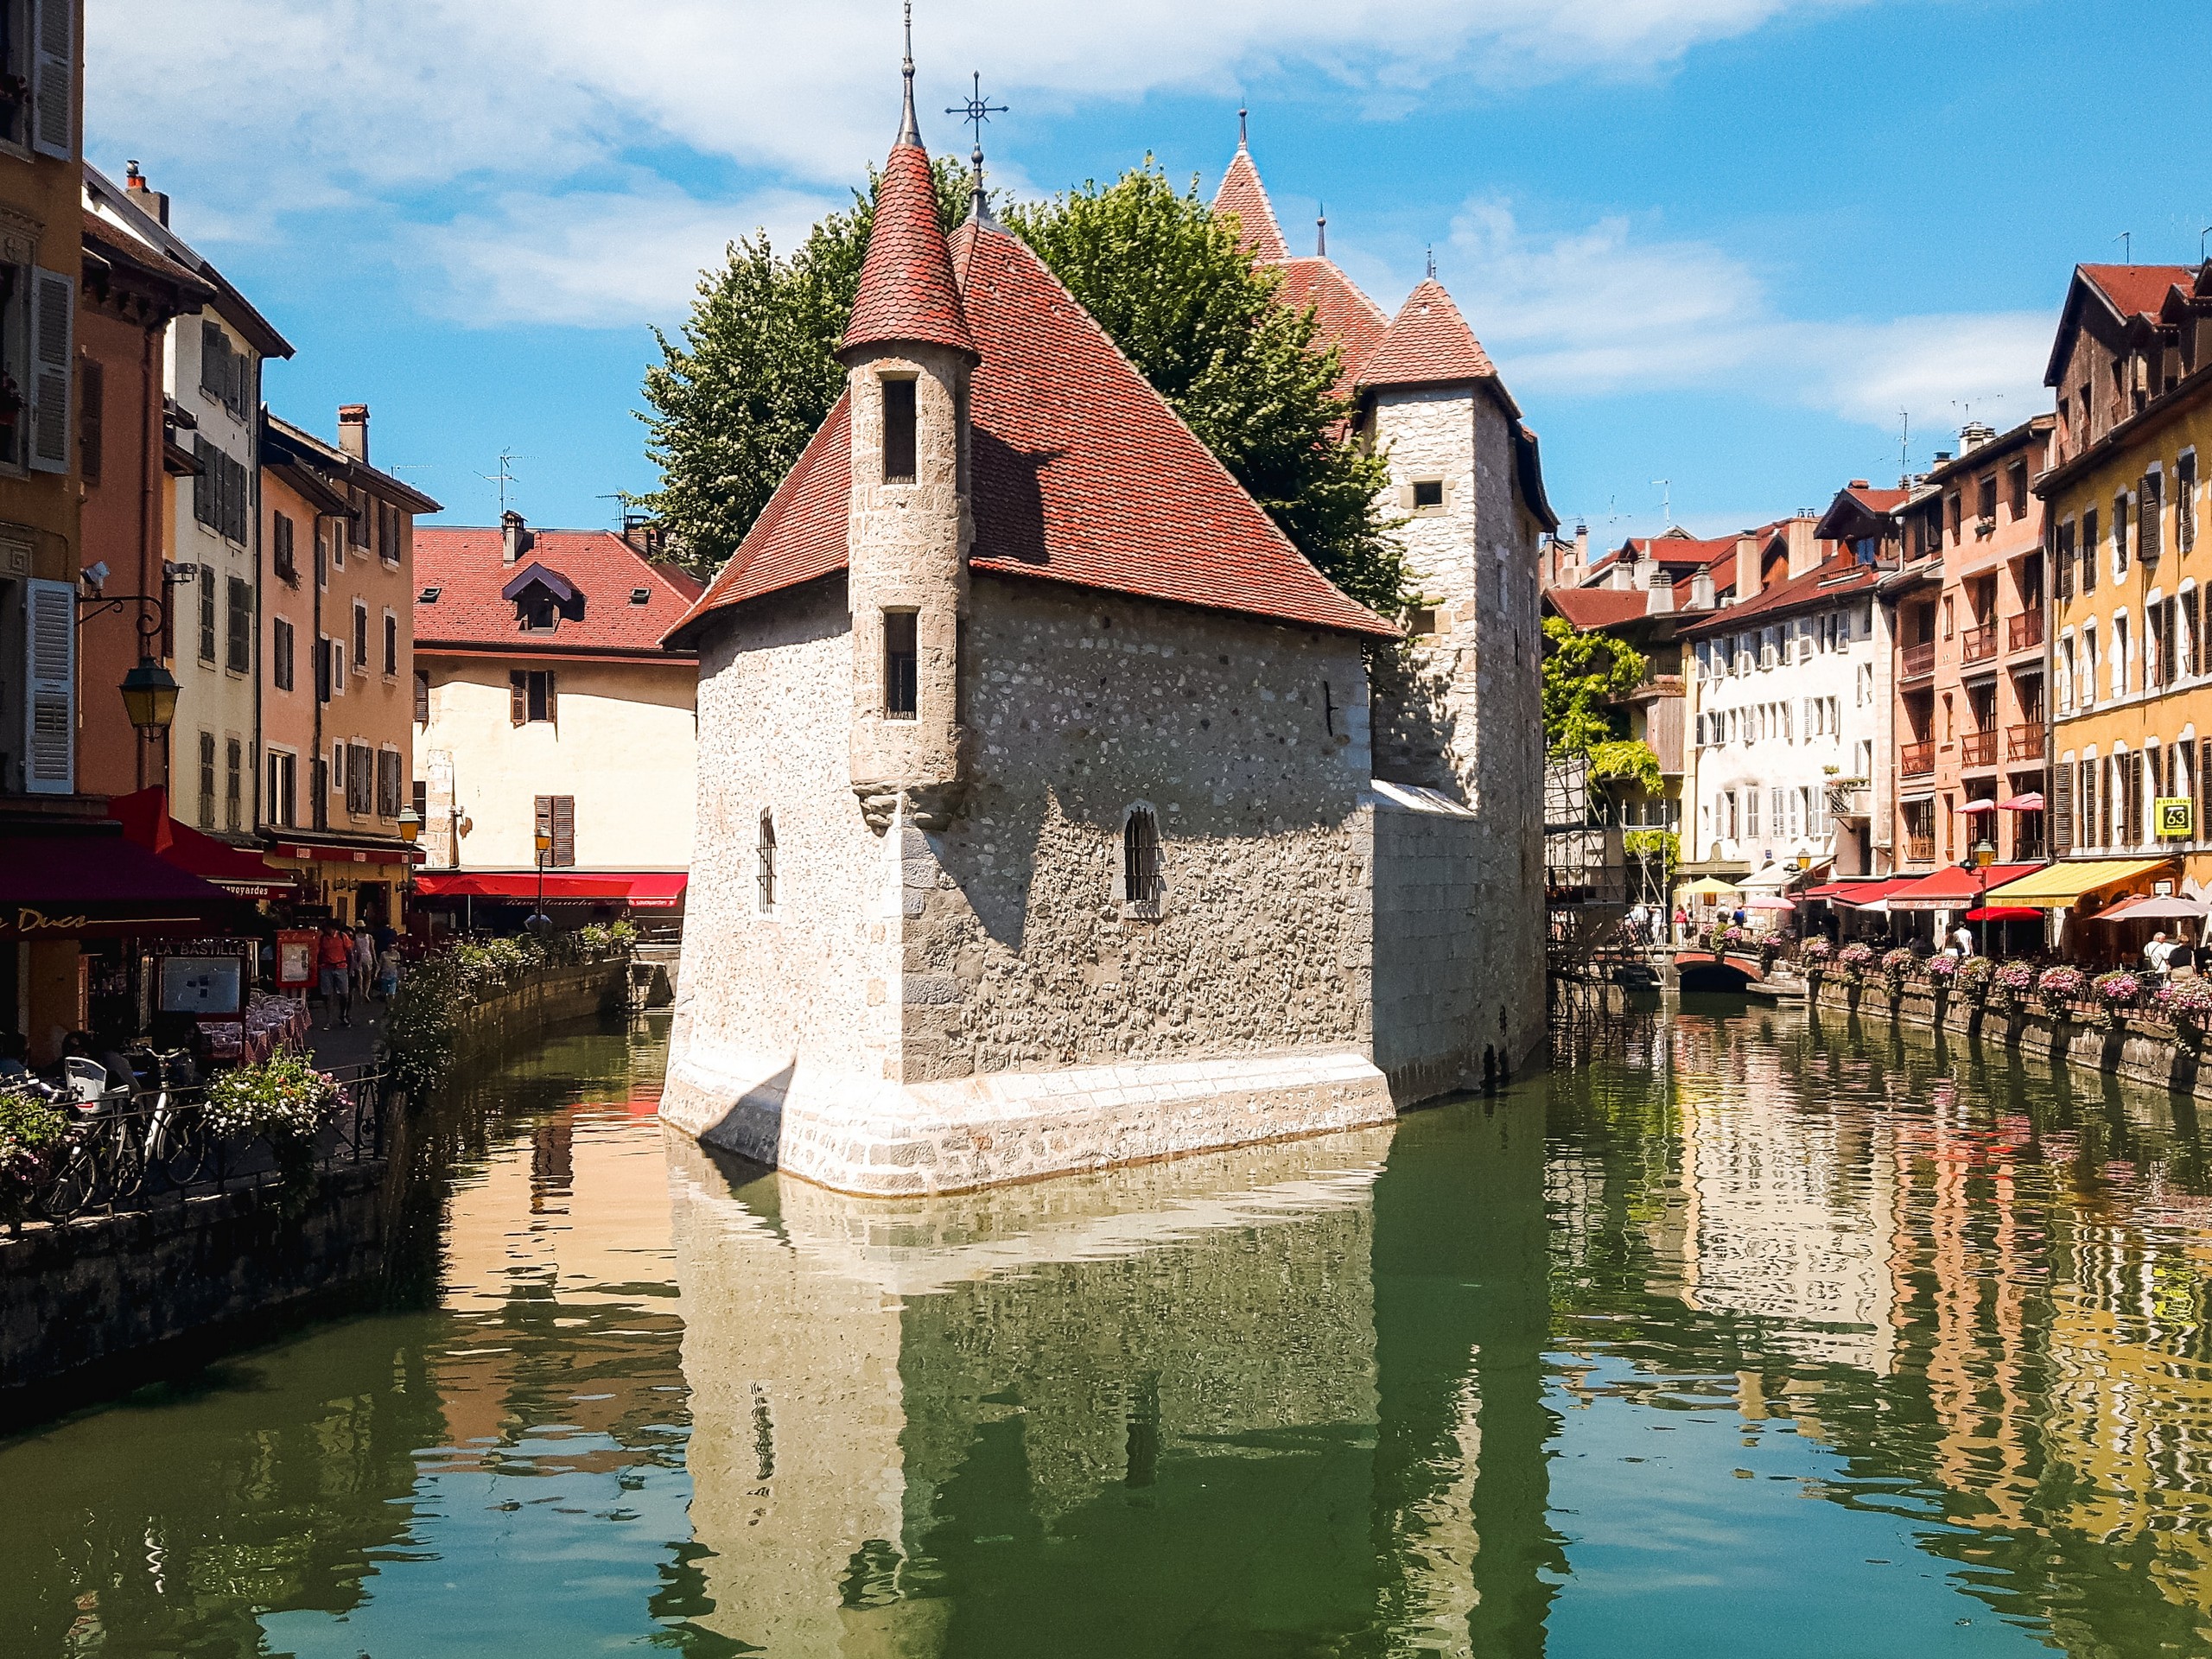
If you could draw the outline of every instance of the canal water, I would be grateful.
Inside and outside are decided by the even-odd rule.
[[[1973,1059],[1923,1033],[1808,1028],[1804,1018],[1697,1002],[1560,1027],[1559,1071],[1380,1129],[938,1201],[868,1203],[710,1160],[654,1121],[664,1027],[567,1038],[440,1111],[424,1138],[426,1254],[409,1306],[321,1325],[197,1375],[0,1443],[0,1650],[11,1655],[568,1656],[638,1650],[791,1656],[1935,1655],[2212,1653],[2212,1192],[2194,1115],[2164,1098]]]

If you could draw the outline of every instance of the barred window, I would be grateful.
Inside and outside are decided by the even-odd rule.
[[[1140,805],[1129,808],[1123,827],[1123,886],[1126,904],[1150,907],[1159,906],[1162,893],[1160,846],[1157,817],[1151,807]]]
[[[758,860],[757,875],[760,913],[765,916],[776,914],[778,901],[777,836],[772,811],[763,810],[759,821]]]

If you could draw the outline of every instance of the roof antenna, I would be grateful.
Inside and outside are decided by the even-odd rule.
[[[914,101],[914,64],[912,53],[912,0],[906,0],[904,9],[905,22],[905,48],[902,64],[904,94],[902,126],[896,144],[921,146]]]
[[[1662,488],[1662,519],[1667,528],[1672,528],[1671,506],[1671,479],[1652,480],[1653,484]]]
[[[508,500],[507,491],[509,484],[518,482],[518,477],[512,473],[511,462],[515,460],[527,458],[503,449],[499,457],[499,470],[493,474],[478,474],[483,480],[494,482],[499,487],[500,509],[503,515],[507,509]]]
[[[1241,106],[1238,111],[1239,125],[1238,149],[1244,152],[1248,146],[1248,110]]]
[[[2132,251],[2132,232],[2124,232],[2113,238],[2123,242],[2124,258],[2126,263],[2131,268],[2133,264]]]
[[[990,104],[980,92],[980,72],[974,73],[972,97],[961,106],[949,106],[945,112],[956,115],[973,126],[975,143],[971,157],[974,173],[971,214],[979,222],[987,222],[991,219],[983,179],[984,152],[981,144],[981,130],[992,114],[1007,112],[1007,106]]]
[[[1326,257],[1326,220],[1325,203],[1317,203],[1317,257]]]
[[[1910,425],[1909,410],[1902,407],[1899,410],[1901,423],[1900,447],[1900,488],[1910,490],[1912,482],[1909,470],[1909,451]]]
[[[1427,276],[1429,280],[1435,279],[1436,270],[1433,245],[1429,245],[1427,253]]]
[[[2212,235],[2212,226],[2208,226],[2200,231],[2200,265],[2204,262],[2206,256],[2206,238]]]

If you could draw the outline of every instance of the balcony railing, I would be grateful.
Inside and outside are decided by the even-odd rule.
[[[1930,741],[1903,746],[1901,752],[1901,772],[1907,777],[1929,774],[1934,771],[1936,744]]]
[[[1901,676],[1907,680],[1928,677],[1934,672],[1936,648],[1934,641],[1904,646],[1901,656]]]
[[[1961,740],[1961,765],[1965,767],[1976,767],[1993,766],[1997,760],[1998,733],[1993,728],[1965,734]]]
[[[1999,653],[1999,632],[1994,624],[1967,630],[1961,636],[1961,660],[1965,664],[1970,664],[1990,659]]]
[[[2008,650],[2016,652],[2040,646],[2044,638],[2044,617],[2040,607],[2024,612],[2010,619],[2008,624]]]
[[[2013,724],[2006,729],[2006,757],[2008,760],[2039,760],[2045,754],[2045,728],[2040,722]]]
[[[1935,856],[1935,839],[1932,834],[1925,836],[1908,835],[1904,838],[1905,860],[1911,862],[1933,862]]]

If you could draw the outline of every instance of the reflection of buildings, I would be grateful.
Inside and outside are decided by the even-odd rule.
[[[694,1416],[692,1514],[718,1633],[781,1654],[1147,1653],[1392,1631],[1446,1652],[1481,1651],[1480,1623],[1541,1618],[1532,1538],[1544,1516],[1536,1362],[1544,1326],[1536,1135],[1509,1150],[1498,1121],[1453,1111],[1400,1126],[935,1200],[855,1200],[770,1174],[734,1192],[717,1168],[675,1136],[676,1236]],[[1439,1252],[1434,1212],[1399,1245],[1377,1187],[1408,1186],[1399,1216],[1430,1200],[1409,1189],[1431,1166],[1447,1176],[1470,1260]],[[1483,1150],[1426,1148],[1402,1171],[1391,1138],[1480,1138]],[[1469,1186],[1504,1180],[1509,1169],[1522,1196],[1494,1211]],[[1477,1280],[1533,1285],[1527,1306]],[[1529,1253],[1504,1274],[1505,1249]]]

